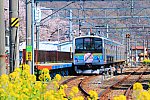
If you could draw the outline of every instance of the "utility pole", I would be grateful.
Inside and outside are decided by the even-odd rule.
[[[26,58],[27,62],[29,65],[31,70],[30,71],[33,75],[34,73],[34,0],[26,0]]]
[[[31,46],[31,4],[30,0],[26,0],[26,52],[27,52],[27,46]],[[27,59],[25,60],[27,60],[27,64],[31,67],[31,61]],[[26,53],[26,56],[28,56],[27,53]],[[26,58],[27,58],[28,57],[26,57]]]
[[[15,63],[17,59],[16,60],[17,56],[16,58],[17,51],[18,51],[16,47],[17,47],[17,43],[18,33],[19,20],[18,15],[19,10],[18,12],[18,0],[9,0],[9,26],[10,30],[9,28],[10,35],[10,39],[9,37],[10,41],[10,72],[13,72],[15,68],[16,67],[20,67],[16,65],[15,64]]]
[[[31,27],[31,39],[32,41],[31,40],[32,50],[32,62],[31,73],[34,74],[34,23],[35,25],[34,20],[34,9],[35,11],[34,6],[34,0],[32,0],[31,7],[32,8],[31,11],[31,19],[32,17],[31,24],[32,22]]]
[[[5,28],[4,24],[5,26],[4,21],[4,0],[1,0],[0,7],[0,29],[1,27],[0,32],[0,75],[5,74],[6,74],[6,68],[5,55]]]

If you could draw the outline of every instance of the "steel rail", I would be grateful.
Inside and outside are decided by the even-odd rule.
[[[83,87],[83,82],[86,80],[90,79],[92,77],[96,77],[94,76],[96,75],[90,77],[86,78],[85,78],[79,83],[78,87],[85,97],[91,96],[90,95]],[[97,74],[96,76],[98,76]],[[98,98],[98,100],[99,100],[99,99]]]
[[[127,100],[129,100],[129,96],[131,95],[129,95],[132,89],[133,85],[134,84],[139,81],[142,77],[145,71],[146,72],[148,68],[148,66],[141,74],[138,78],[138,79],[134,81],[132,85],[126,90],[125,95]]]
[[[132,74],[141,69],[143,67],[139,67],[139,68],[135,70],[129,74],[127,75],[129,76],[127,76],[122,79],[118,81],[112,85],[106,88],[106,90],[104,90],[101,92],[100,92],[98,96],[99,96],[100,100],[105,100],[105,99],[107,95],[105,94],[107,94],[111,91],[111,87],[112,88],[115,86],[117,86],[131,76],[131,74]]]
[[[90,96],[87,92],[87,91],[82,88],[82,84],[83,80],[79,83],[78,87],[82,93],[83,93],[85,97]]]

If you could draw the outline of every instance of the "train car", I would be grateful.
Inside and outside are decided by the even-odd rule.
[[[96,36],[82,36],[74,38],[73,45],[73,61],[75,72],[79,74],[97,74],[101,73],[101,68],[103,67],[110,66],[111,64],[123,62],[125,61],[125,46],[122,44],[118,42],[113,41],[107,38]]]

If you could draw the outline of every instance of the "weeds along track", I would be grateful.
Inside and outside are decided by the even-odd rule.
[[[126,76],[120,79],[117,80],[119,81],[117,81],[112,85],[108,86],[105,90],[101,91],[99,95],[100,99],[101,100],[113,100],[113,97],[116,96],[123,94],[121,95],[123,95],[127,93],[127,94],[131,92],[127,92],[126,93],[127,89],[129,91],[128,88],[129,87],[131,88],[133,84],[139,80],[142,76],[142,74],[147,70],[147,66],[146,68],[139,67],[139,68],[134,70],[134,71],[130,73]]]

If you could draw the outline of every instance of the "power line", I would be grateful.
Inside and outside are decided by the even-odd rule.
[[[44,21],[46,19],[54,14],[58,12],[64,8],[68,6],[73,3],[75,2],[72,2],[68,4],[54,12],[46,17],[42,19],[41,20],[40,22]]]

